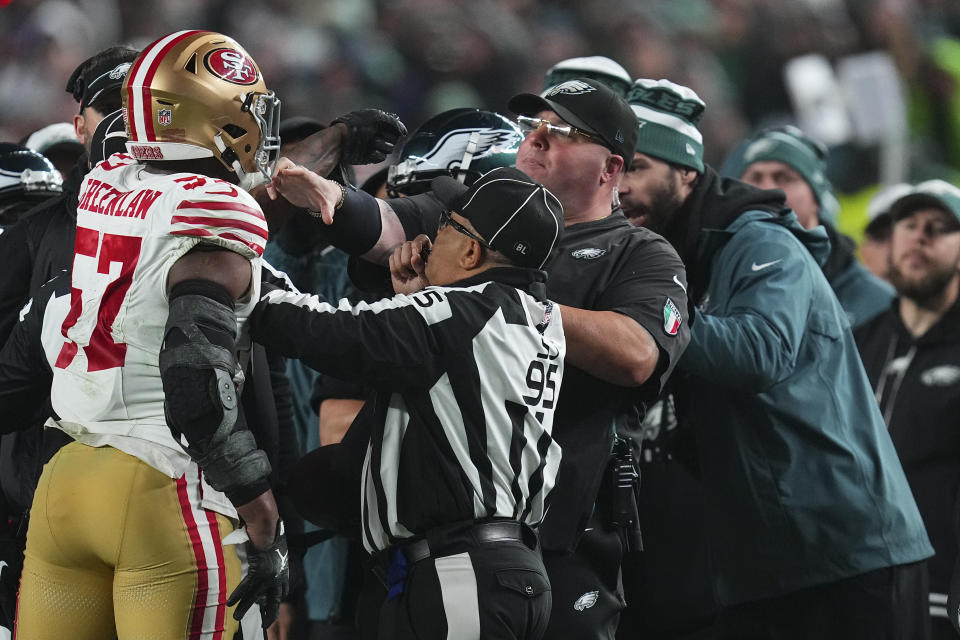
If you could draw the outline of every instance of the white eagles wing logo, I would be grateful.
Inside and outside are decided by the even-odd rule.
[[[607,251],[599,248],[586,248],[580,249],[571,252],[571,256],[575,259],[584,259],[591,260],[604,256]]]
[[[580,611],[593,607],[597,603],[599,592],[597,591],[592,591],[582,594],[576,601],[573,606],[575,610]]]
[[[430,151],[416,159],[417,166],[427,163],[447,169],[456,169],[463,160],[463,153],[471,139],[472,134],[477,133],[477,148],[471,157],[475,160],[482,157],[509,150],[522,141],[522,135],[517,132],[491,128],[475,129],[471,128],[453,130],[444,135],[433,147]],[[446,157],[439,157],[442,153]]]
[[[950,386],[960,381],[960,367],[952,365],[942,365],[924,371],[921,375],[921,380],[924,385],[932,387],[943,387]]]
[[[109,78],[113,80],[117,80],[125,77],[132,63],[126,62],[118,65],[113,69],[109,73]]]
[[[596,91],[596,88],[587,83],[580,80],[570,80],[557,85],[547,91],[545,97],[551,97],[560,94],[574,95],[587,93]]]

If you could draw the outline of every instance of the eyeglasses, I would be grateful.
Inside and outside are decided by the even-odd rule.
[[[480,237],[452,218],[449,211],[443,211],[439,217],[438,231],[449,225],[450,226],[460,233],[476,241],[484,248],[490,249],[490,247],[485,240]]]
[[[573,139],[576,134],[598,144],[605,144],[596,136],[586,132],[571,125],[558,125],[543,119],[524,116],[517,116],[516,123],[524,134],[526,136],[542,127],[546,129],[547,134],[558,137]]]

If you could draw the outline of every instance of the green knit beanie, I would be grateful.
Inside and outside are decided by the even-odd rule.
[[[751,164],[763,161],[779,161],[796,170],[810,187],[820,207],[819,216],[824,222],[834,223],[839,207],[838,203],[826,174],[826,162],[828,151],[823,144],[807,136],[797,127],[789,125],[766,129],[761,131],[739,148],[742,154],[739,158],[731,158],[730,174],[740,179]]]
[[[705,111],[705,104],[693,90],[666,80],[637,79],[631,88],[627,99],[638,120],[639,130],[635,150],[671,163],[692,168],[702,173],[704,169],[702,135],[696,126]]]
[[[554,86],[573,79],[586,78],[601,82],[622,98],[626,98],[627,93],[631,85],[631,78],[629,74],[620,64],[609,58],[602,56],[591,56],[566,59],[555,64],[546,74],[544,84],[544,92]]]

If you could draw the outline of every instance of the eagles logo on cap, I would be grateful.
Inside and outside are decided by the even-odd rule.
[[[250,58],[238,51],[226,47],[209,52],[206,56],[204,61],[205,65],[212,73],[229,82],[240,85],[253,85],[258,81],[259,77],[255,66]]]
[[[579,80],[571,80],[557,85],[545,93],[545,97],[552,97],[560,94],[575,95],[593,92],[596,88],[586,82]]]
[[[108,77],[112,80],[120,80],[124,78],[127,72],[131,66],[131,63],[127,62],[118,65],[113,69],[109,72]]]

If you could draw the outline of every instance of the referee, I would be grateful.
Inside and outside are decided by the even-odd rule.
[[[365,629],[364,637],[408,639],[541,638],[550,616],[551,593],[533,529],[542,520],[560,462],[560,446],[551,438],[555,404],[562,379],[565,344],[558,308],[546,299],[546,275],[541,269],[564,230],[562,206],[551,193],[515,168],[492,170],[468,188],[450,177],[435,178],[431,187],[446,209],[434,244],[423,235],[399,246],[391,263],[395,297],[368,304],[330,306],[311,296],[274,291],[263,296],[252,317],[253,339],[341,379],[360,379],[377,390],[347,435],[370,429],[362,480],[362,536],[365,547],[379,563],[389,593],[379,612],[360,612],[361,624],[379,624],[378,633]],[[314,491],[341,492],[342,486],[319,485]],[[410,252],[430,257],[410,261]]]

